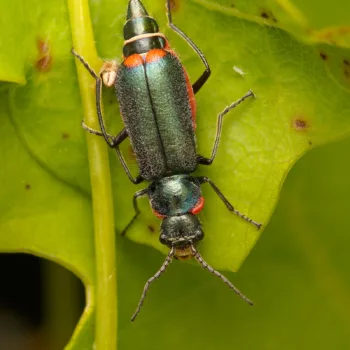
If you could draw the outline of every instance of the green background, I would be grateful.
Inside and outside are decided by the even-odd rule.
[[[252,308],[246,305],[218,280],[193,264],[174,262],[167,273],[152,288],[141,314],[133,325],[129,320],[145,282],[159,267],[165,256],[150,247],[117,237],[119,308],[119,349],[220,349],[232,346],[244,349],[321,349],[349,347],[348,333],[349,323],[348,223],[347,214],[350,208],[348,155],[350,150],[350,140],[324,145],[347,137],[350,129],[350,58],[346,1],[321,2],[255,1],[189,1],[175,2],[174,21],[191,37],[206,55],[213,71],[211,79],[198,95],[197,133],[199,153],[209,155],[215,132],[216,115],[227,105],[251,88],[257,96],[256,100],[247,102],[228,115],[218,157],[212,167],[200,169],[198,173],[210,176],[238,209],[264,224],[264,234],[239,272],[226,274],[257,305]],[[77,274],[87,286],[89,304],[68,349],[91,349],[93,341],[94,252],[89,177],[84,133],[79,126],[82,115],[74,61],[70,54],[71,42],[67,8],[64,2],[18,1],[0,3],[0,12],[7,15],[0,18],[0,94],[0,165],[0,251],[5,252],[27,252],[58,262]],[[206,205],[202,216],[206,237],[199,248],[204,257],[218,269],[237,270],[257,240],[259,232],[229,213],[209,188],[205,188]],[[121,31],[126,11],[126,1],[90,1],[97,48],[102,58],[120,58],[122,40]],[[131,197],[136,189],[128,180],[111,152],[117,232],[124,227],[132,213]],[[152,216],[145,200],[142,216],[127,236],[134,241],[153,246],[165,252],[158,242],[158,232],[152,233],[149,227],[158,227],[159,221]],[[198,59],[180,38],[164,29],[193,80],[203,69]],[[113,91],[105,93],[105,112],[111,130],[120,131],[121,125]],[[144,1],[150,12],[165,29],[164,1]],[[135,173],[136,167],[127,143],[122,150]],[[291,165],[308,150],[310,150],[291,170],[281,192],[282,183]],[[244,71],[243,77],[234,71],[234,65]],[[270,217],[280,195],[279,203],[270,223]]]

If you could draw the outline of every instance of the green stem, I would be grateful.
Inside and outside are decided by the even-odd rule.
[[[95,235],[96,259],[96,312],[95,335],[95,350],[117,350],[117,294],[115,240],[112,194],[107,146],[103,138],[87,133],[86,132],[92,194],[93,212]],[[88,4],[88,0],[68,0],[68,6],[71,25],[73,45],[75,50],[84,57],[91,67],[98,71],[101,64],[96,52]],[[95,129],[99,128],[96,114],[94,81],[82,64],[76,61],[80,90],[84,113],[84,120],[87,125]]]

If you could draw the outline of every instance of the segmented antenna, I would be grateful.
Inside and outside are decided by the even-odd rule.
[[[166,269],[172,261],[173,257],[175,253],[175,249],[176,248],[172,247],[164,262],[161,267],[146,283],[143,290],[141,298],[139,302],[136,310],[132,316],[130,321],[134,321],[135,319],[139,313],[143,304],[147,293],[150,287],[150,284],[161,276],[161,275]]]
[[[231,289],[239,296],[250,305],[254,305],[254,303],[249,299],[241,292],[224,276],[219,272],[214,269],[209,265],[206,262],[192,244],[191,246],[191,250],[195,258],[199,263],[202,267],[207,269],[216,276],[220,278],[222,281],[228,285],[230,289]]]

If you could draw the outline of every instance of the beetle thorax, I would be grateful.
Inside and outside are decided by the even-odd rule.
[[[125,39],[123,51],[125,58],[133,54],[141,54],[147,52],[152,49],[164,49],[167,45],[167,41],[163,34],[159,33],[158,23],[151,17],[148,14],[141,2],[137,0],[134,0],[129,2],[127,17],[127,21],[124,26],[124,39]]]
[[[151,205],[154,211],[164,216],[173,216],[180,215],[191,212],[191,211],[201,199],[201,191],[200,186],[196,178],[186,175],[175,175],[167,177],[155,181],[149,186],[148,193]]]

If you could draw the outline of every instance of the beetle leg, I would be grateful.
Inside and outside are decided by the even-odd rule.
[[[93,69],[84,58],[75,51],[73,47],[71,50],[71,52],[75,57],[79,59],[79,60],[89,72],[95,79],[99,79],[99,77],[95,72]]]
[[[119,160],[126,174],[130,180],[133,184],[137,184],[141,183],[144,179],[143,178],[140,174],[136,177],[134,178],[131,173],[129,167],[128,167],[124,158],[121,153],[118,145],[117,144],[114,148],[117,154]]]
[[[140,311],[146,297],[146,296],[151,284],[152,283],[160,277],[165,271],[172,261],[173,258],[175,254],[175,249],[176,248],[172,247],[165,260],[161,267],[152,277],[148,279],[145,285],[138,305],[136,310],[132,316],[131,319],[132,323],[135,320]]]
[[[108,68],[103,68],[100,74],[103,77],[98,76],[91,66],[86,62],[84,58],[80,55],[73,49],[71,51],[74,56],[79,59],[79,60],[89,72],[96,80],[96,108],[99,122],[103,137],[105,138],[105,140],[110,147],[114,146],[106,130],[103,118],[101,106],[102,86],[102,81],[107,82],[111,80],[107,73],[112,70]],[[109,64],[105,63],[104,67],[107,67]],[[104,75],[106,71],[107,78]],[[110,65],[114,67],[113,63]],[[111,85],[105,84],[109,87]]]
[[[120,151],[119,146],[128,136],[128,134],[125,128],[116,136],[114,136],[107,134],[111,141],[109,144],[111,148],[114,148],[117,154],[119,160],[126,174],[132,183],[137,184],[142,183],[143,179],[140,174],[135,178],[133,178],[133,177],[128,166],[127,165],[125,160]],[[89,127],[83,122],[82,123],[82,127],[89,132],[95,135],[99,136],[103,136],[103,133],[99,131],[93,129]]]
[[[251,96],[255,97],[254,93],[250,90],[245,94],[245,95],[238,100],[234,102],[230,105],[225,108],[218,116],[217,123],[217,128],[215,140],[212,151],[212,154],[210,158],[207,158],[200,155],[199,154],[197,158],[197,162],[198,164],[207,165],[211,165],[215,158],[219,144],[221,136],[223,121],[224,116],[231,110],[249,97]]]
[[[204,55],[192,40],[181,30],[175,25],[173,24],[171,10],[171,0],[167,0],[167,10],[168,24],[172,30],[173,30],[185,40],[197,54],[203,63],[205,67],[205,71],[202,74],[192,86],[194,94],[196,94],[205,83],[209,77],[211,73],[210,67]]]
[[[234,208],[215,184],[212,180],[207,177],[197,177],[198,181],[199,179],[200,184],[209,183],[213,189],[219,197],[224,203],[228,209],[228,210],[232,212],[246,221],[253,225],[259,230],[262,225],[262,224],[251,219]]]
[[[128,134],[125,128],[123,129],[122,129],[120,133],[116,136],[111,135],[107,133],[108,138],[110,139],[110,143],[109,144],[111,148],[115,148],[116,147],[128,137]],[[92,134],[99,136],[104,136],[102,132],[94,129],[87,126],[83,120],[81,123],[82,128]]]
[[[120,151],[119,146],[128,136],[128,134],[125,128],[116,136],[112,136],[114,135],[107,134],[111,141],[109,144],[111,148],[115,149],[119,160],[126,174],[132,183],[137,184],[142,183],[143,179],[140,174],[135,178],[132,176],[129,168],[127,165],[125,160]],[[93,129],[89,127],[82,121],[82,127],[87,131],[95,135],[99,136],[103,136],[103,133],[97,130]]]
[[[143,189],[136,192],[133,197],[133,204],[135,212],[134,216],[120,234],[123,236],[125,235],[127,231],[139,215],[141,211],[140,210],[137,203],[137,199],[147,194],[148,192],[148,188],[144,189]]]
[[[102,132],[99,131],[89,127],[85,124],[84,120],[82,120],[81,123],[82,128],[92,134],[99,136],[103,136]],[[113,136],[109,134],[107,134],[109,138],[113,138]]]

